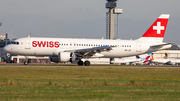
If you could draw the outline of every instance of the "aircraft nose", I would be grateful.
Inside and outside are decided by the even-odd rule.
[[[10,50],[8,46],[5,46],[3,49],[4,52],[8,53]]]

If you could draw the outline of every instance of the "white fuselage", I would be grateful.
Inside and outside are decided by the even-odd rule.
[[[87,49],[90,48],[94,47],[109,46],[113,46],[111,51],[105,51],[98,53],[97,51],[94,55],[94,57],[109,58],[115,58],[122,57],[133,56],[150,52],[156,51],[159,49],[152,49],[149,47],[153,45],[157,45],[157,44],[156,42],[152,42],[135,40],[119,40],[99,39],[83,39],[63,38],[41,38],[32,37],[28,38],[22,38],[15,40],[15,44],[11,44],[7,45],[4,49],[5,51],[11,54],[17,55],[34,56],[58,56],[58,53],[67,50]],[[170,45],[166,47],[164,48],[169,48],[172,46]],[[160,43],[158,43],[158,44],[162,44]]]

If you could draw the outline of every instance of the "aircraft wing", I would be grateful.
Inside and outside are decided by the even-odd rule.
[[[83,49],[71,50],[65,50],[65,52],[72,52],[76,53],[77,57],[82,58],[86,57],[89,58],[93,56],[94,54],[99,53],[106,51],[108,51],[112,50],[112,46],[102,46],[100,47],[96,47]]]

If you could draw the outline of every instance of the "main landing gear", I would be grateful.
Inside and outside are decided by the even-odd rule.
[[[89,66],[90,64],[90,62],[86,60],[84,63],[85,66]],[[83,66],[83,61],[81,60],[79,60],[78,63],[79,66]]]

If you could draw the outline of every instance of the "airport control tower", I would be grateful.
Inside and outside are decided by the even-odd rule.
[[[106,39],[114,39],[114,14],[122,14],[122,9],[115,9],[116,7],[116,1],[118,0],[107,0],[106,7],[106,8],[110,10],[106,13]]]

